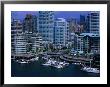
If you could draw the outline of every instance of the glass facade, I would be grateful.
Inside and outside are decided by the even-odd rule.
[[[39,13],[38,17],[39,15],[38,20],[38,31],[41,35],[43,39],[43,40],[48,42],[53,43],[54,27],[54,12],[52,11],[39,11]]]
[[[68,26],[66,20],[63,18],[59,18],[55,20],[55,24],[54,33],[54,44],[57,46],[65,46],[67,42],[67,36]]]

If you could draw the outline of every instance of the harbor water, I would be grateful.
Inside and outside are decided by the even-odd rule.
[[[25,64],[21,64],[16,62],[12,60],[11,63],[11,76],[14,77],[98,77],[101,75],[99,74],[93,73],[89,73],[81,70],[81,66],[72,64],[69,64],[69,66],[65,66],[64,68],[60,68],[60,69],[54,67],[48,66],[43,66],[41,63],[43,62],[40,60]]]

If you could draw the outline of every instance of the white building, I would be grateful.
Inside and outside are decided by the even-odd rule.
[[[80,53],[99,53],[100,51],[100,39],[99,34],[89,33],[83,33],[79,35],[77,41],[77,51]]]
[[[67,34],[68,28],[68,24],[64,18],[57,18],[55,21],[54,35],[54,42],[55,46],[61,46],[59,47],[66,46],[68,37],[67,38],[68,32]]]
[[[14,38],[14,42],[15,46],[14,49],[15,49],[14,53],[17,54],[25,54],[26,52],[26,41],[25,36],[22,32],[22,34],[17,34]]]
[[[87,20],[87,27],[90,33],[99,34],[101,33],[99,32],[100,30],[99,31],[100,27],[99,28],[100,24],[99,17],[99,12],[95,11],[93,13],[92,11],[89,15],[88,13]]]
[[[19,33],[23,33],[22,32],[23,27],[21,21],[19,20],[15,20],[13,19],[11,23],[11,52],[14,53],[15,49],[15,41],[14,40],[16,35],[21,34]]]

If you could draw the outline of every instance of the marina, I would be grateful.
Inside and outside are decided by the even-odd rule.
[[[47,66],[51,66],[57,68],[63,68],[68,65],[70,64],[68,62],[67,64],[64,60],[64,62],[56,61],[51,59],[50,61],[50,59],[45,63],[41,65]]]
[[[12,71],[11,76],[14,77],[98,77],[101,75],[98,73],[92,73],[81,70],[82,67],[79,65],[72,64],[70,63],[66,68],[66,66],[62,68],[60,67],[62,66],[56,66],[58,67],[54,66],[55,67],[48,65],[50,64],[44,64],[44,61],[40,60],[36,61],[34,61],[30,63],[20,64],[14,61],[11,62],[12,66],[11,71]]]
[[[62,59],[63,56],[59,54],[56,54],[56,56],[54,52],[54,55],[47,53],[49,54],[42,55],[31,57],[26,58],[25,56],[25,58],[20,56],[19,58],[19,56],[15,56],[15,58],[12,58],[12,64],[14,64],[18,66],[20,67],[18,68],[22,68],[21,64],[23,64],[25,66],[31,67],[28,65],[35,64],[35,65],[38,64],[40,69],[41,69],[42,66],[42,70],[44,68],[49,68],[54,70],[55,68],[55,70],[58,69],[59,71],[59,69],[63,70],[61,72],[64,70],[69,68],[70,66],[73,67],[73,66],[78,67],[78,69],[79,71],[84,73],[84,71],[87,75],[90,74],[96,74],[94,75],[99,76],[100,72],[101,71],[97,68],[95,68],[91,67],[91,61],[93,60],[89,61],[89,65],[88,67],[85,63],[87,62],[84,62],[84,58],[82,63],[81,61],[79,62],[80,61],[76,62],[67,61],[64,59]],[[78,59],[81,60],[81,58]],[[19,63],[21,65],[18,65]],[[11,75],[14,76],[14,74]],[[34,67],[36,70],[35,66]],[[13,67],[12,70],[13,72]],[[17,62],[18,64],[16,64]],[[38,67],[37,65],[36,67]],[[31,68],[33,68],[32,66]],[[15,75],[16,77],[16,74]]]

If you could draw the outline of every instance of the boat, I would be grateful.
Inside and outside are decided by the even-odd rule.
[[[19,62],[18,63],[24,64],[29,62],[23,61],[21,61]]]
[[[34,58],[33,58],[28,61],[36,61],[40,58],[38,57]]]
[[[51,66],[51,64],[47,63],[41,65],[47,66]]]
[[[96,68],[87,67],[83,67],[82,70],[88,72],[96,73],[100,73],[100,71]]]
[[[69,65],[69,63],[63,62],[59,62],[60,65],[67,66]]]
[[[21,59],[19,60],[17,60],[15,61],[21,64],[24,64],[29,63],[27,60]]]
[[[59,68],[63,68],[63,66],[61,65],[57,65],[53,67]]]
[[[66,66],[70,64],[65,62],[66,61],[63,62],[57,61],[50,58],[46,63],[45,63],[41,65],[47,66],[51,66],[57,68],[64,68],[62,67]]]
[[[99,73],[101,72],[97,69],[99,68],[92,68],[91,65],[91,60],[90,62],[90,66],[89,67],[85,66],[82,67],[84,68],[80,69],[87,72],[95,73]]]
[[[77,65],[81,65],[81,63],[71,63]]]
[[[38,57],[37,57],[33,60],[38,60],[40,58]]]

